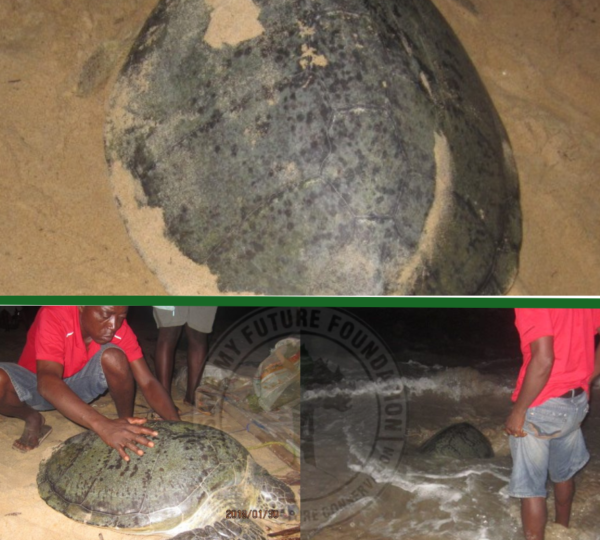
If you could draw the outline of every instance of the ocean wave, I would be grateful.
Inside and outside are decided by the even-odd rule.
[[[445,396],[454,400],[487,395],[494,395],[501,396],[512,393],[513,388],[500,378],[493,375],[483,374],[472,368],[462,367],[444,369],[419,377],[402,377],[401,381],[406,389],[409,398],[420,396],[427,392],[432,392],[436,394]]]
[[[512,394],[516,378],[516,373],[482,373],[478,370],[470,367],[454,367],[450,368],[439,365],[425,365],[415,360],[411,360],[402,365],[401,376],[382,380],[353,380],[347,377],[339,383],[334,383],[303,391],[302,398],[305,403],[312,400],[339,398],[354,398],[366,395],[391,396],[406,391],[408,397],[418,397],[426,393],[431,392],[456,400],[472,397],[494,395],[500,397]]]
[[[346,382],[336,384],[331,384],[320,388],[303,391],[302,396],[303,402],[322,399],[341,398],[352,398],[376,395],[385,397],[388,396],[396,396],[404,391],[404,384],[402,378],[393,378],[386,380]]]

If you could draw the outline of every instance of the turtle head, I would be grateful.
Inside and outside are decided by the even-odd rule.
[[[279,523],[284,523],[299,520],[300,517],[299,510],[294,493],[287,484],[272,476],[266,471],[256,464],[253,473],[250,477],[249,482],[255,489],[252,498],[252,507],[261,510],[268,520]]]
[[[299,520],[300,515],[298,506],[296,502],[294,494],[288,486],[282,483],[287,492],[282,492],[275,494],[272,489],[260,492],[256,505],[256,507],[263,510],[263,515],[266,515],[268,520],[279,523],[284,523]]]

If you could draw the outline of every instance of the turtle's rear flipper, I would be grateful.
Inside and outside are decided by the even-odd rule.
[[[217,522],[212,526],[208,526],[200,529],[195,529],[178,535],[171,540],[267,540],[266,535],[258,525],[252,521],[244,519],[238,520],[224,520]]]

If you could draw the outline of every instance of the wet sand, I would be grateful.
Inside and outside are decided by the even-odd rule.
[[[8,0],[0,4],[0,73],[0,191],[1,239],[0,294],[165,294],[165,289],[136,252],[115,206],[104,156],[103,131],[106,103],[113,79],[133,39],[157,0],[63,1]],[[598,8],[596,0],[510,0],[500,3],[489,0],[434,0],[470,54],[493,99],[511,139],[520,176],[524,234],[520,271],[513,293],[540,295],[595,295],[600,288],[600,236],[600,199],[594,195],[596,172],[600,167],[600,102],[596,97],[600,83]],[[197,289],[202,294],[220,294],[209,279]]]
[[[404,378],[408,394],[408,421],[407,438],[400,463],[394,470],[380,470],[375,473],[378,492],[361,503],[342,507],[334,514],[339,523],[323,530],[310,532],[306,538],[314,540],[499,540],[523,538],[520,520],[520,501],[508,496],[507,489],[512,468],[508,436],[504,433],[503,424],[511,409],[510,397],[518,370],[497,369],[502,364],[497,364],[486,375],[470,367],[451,368],[423,378]],[[600,540],[600,518],[598,511],[598,499],[600,492],[600,384],[596,383],[591,400],[590,411],[581,428],[591,457],[589,462],[575,477],[576,489],[569,529],[554,523],[554,496],[549,482],[548,522],[545,540]],[[490,440],[495,456],[489,459],[453,459],[419,454],[418,448],[441,429],[466,421],[481,431]],[[356,441],[355,449],[344,455],[338,448],[334,465],[327,472],[342,475],[346,466],[356,472],[356,456],[361,455]]]

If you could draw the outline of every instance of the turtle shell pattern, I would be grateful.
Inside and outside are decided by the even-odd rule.
[[[494,452],[490,442],[483,433],[469,423],[458,423],[450,426],[441,430],[424,443],[419,450],[422,453],[462,459],[479,458],[490,458],[494,456]]]
[[[186,261],[211,269],[221,292],[251,292],[265,294],[379,295],[388,294],[503,294],[516,276],[521,227],[517,175],[505,130],[476,71],[452,30],[429,0],[254,0],[262,31],[250,39],[214,46],[205,39],[219,0],[162,0],[143,28],[118,79],[112,95],[106,131],[107,158],[112,170],[126,170],[135,186],[114,183],[117,201],[137,247],[169,291],[176,294],[183,277],[171,252],[142,237],[148,233],[143,220],[134,228],[136,213],[145,208],[160,209],[164,235]]]
[[[89,431],[72,437],[55,450],[50,458],[41,464],[37,480],[40,496],[54,509],[77,521],[96,526],[124,529],[134,532],[165,532],[173,530],[194,515],[199,510],[205,514],[200,525],[210,525],[224,519],[224,510],[211,508],[210,495],[217,490],[232,488],[239,496],[229,500],[233,505],[244,503],[247,486],[243,484],[249,462],[259,474],[268,474],[254,462],[246,449],[226,433],[211,427],[183,422],[164,422],[148,422],[146,425],[158,432],[154,448],[146,448],[144,456],[131,455],[131,460],[126,462],[94,433]]]

